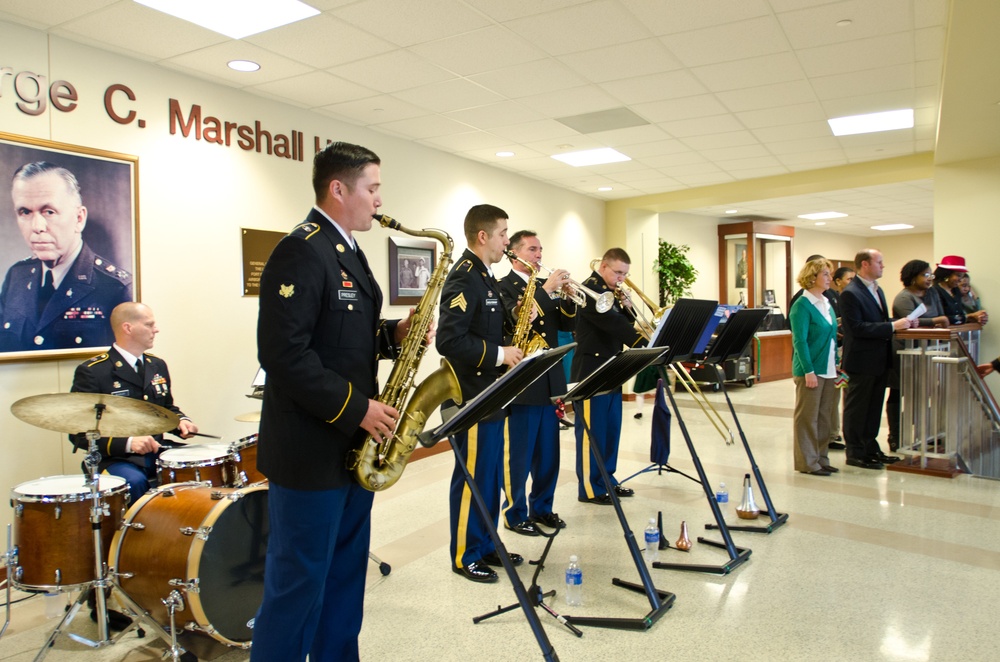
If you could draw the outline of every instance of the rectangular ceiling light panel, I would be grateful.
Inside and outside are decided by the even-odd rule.
[[[235,39],[239,39],[320,14],[318,10],[297,0],[134,0],[135,2]]]

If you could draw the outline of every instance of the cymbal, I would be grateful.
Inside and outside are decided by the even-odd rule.
[[[235,416],[235,420],[243,422],[259,422],[261,419],[261,411],[252,411]]]
[[[152,435],[176,429],[179,422],[179,415],[159,406],[142,400],[104,394],[75,392],[36,395],[20,399],[11,406],[11,412],[20,420],[40,428],[71,434],[81,433],[96,429],[104,436],[129,436]],[[98,403],[104,406],[99,423],[95,407]]]

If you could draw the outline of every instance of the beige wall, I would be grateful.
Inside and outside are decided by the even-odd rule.
[[[456,256],[466,247],[460,225],[469,206],[483,202],[495,203],[511,214],[510,229],[532,228],[542,233],[547,266],[568,268],[575,274],[589,274],[588,263],[602,248],[604,208],[601,201],[295,108],[140,62],[42,34],[20,26],[0,23],[0,64],[72,82],[80,92],[79,107],[71,113],[51,113],[31,118],[16,110],[8,83],[0,100],[0,126],[3,131],[139,156],[142,300],[154,308],[161,331],[154,352],[168,360],[178,404],[207,432],[232,440],[255,432],[256,425],[234,421],[234,416],[259,407],[245,396],[257,368],[255,338],[257,299],[241,297],[240,227],[286,231],[305,217],[312,203],[310,145],[312,135],[364,144],[381,156],[384,210],[410,228],[435,227],[447,230],[456,242]],[[43,476],[78,472],[81,454],[72,455],[64,435],[35,428],[12,417],[8,406],[25,396],[69,390],[77,360],[26,362],[0,364],[0,493],[7,494],[13,485]],[[170,135],[167,126],[167,100],[173,97],[186,107],[197,102],[207,114],[244,124],[258,120],[272,132],[304,131],[307,161],[299,163]],[[147,122],[146,129],[113,123],[102,108],[103,91],[112,83],[128,84],[138,97],[134,107]],[[378,227],[358,238],[383,289],[387,292],[387,241],[391,233]],[[422,364],[423,375],[437,366],[437,355],[430,349]],[[402,316],[405,307],[389,307],[386,316]],[[9,520],[10,510],[0,512],[0,526]],[[10,222],[10,210],[0,210],[4,222]]]

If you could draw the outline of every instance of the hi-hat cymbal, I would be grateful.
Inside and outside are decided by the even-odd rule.
[[[74,392],[36,395],[21,399],[11,406],[11,411],[18,419],[40,428],[71,434],[81,433],[96,429],[104,436],[129,436],[154,435],[178,428],[179,415],[159,406],[142,400],[104,394]],[[97,405],[103,405],[100,421],[97,420]]]
[[[261,419],[261,411],[252,411],[235,416],[235,420],[243,422],[259,422]]]

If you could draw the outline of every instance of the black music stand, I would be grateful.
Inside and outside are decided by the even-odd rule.
[[[726,400],[751,465],[753,475],[765,504],[770,522],[766,525],[747,525],[729,526],[730,530],[747,532],[770,533],[787,522],[788,517],[787,513],[776,513],[762,476],[751,450],[725,386],[723,363],[727,360],[742,356],[757,330],[770,312],[767,308],[751,308],[738,311],[732,315],[722,328],[713,344],[709,347],[705,358],[701,363],[714,366]],[[706,524],[706,529],[717,528],[712,524]]]
[[[625,540],[641,580],[641,585],[613,578],[612,584],[637,592],[646,594],[652,610],[642,618],[625,618],[565,616],[566,620],[576,625],[632,630],[648,630],[671,607],[676,597],[673,593],[660,590],[654,586],[649,572],[621,506],[620,499],[612,487],[612,482],[597,444],[591,442],[590,447],[625,535]],[[669,349],[665,347],[624,350],[598,368],[561,398],[565,402],[578,402],[615,391],[646,366],[656,364]],[[582,423],[586,434],[593,440],[593,436],[581,406],[577,417]]]
[[[701,485],[722,536],[723,542],[712,541],[698,536],[698,542],[725,549],[729,557],[728,561],[718,566],[699,564],[653,562],[652,567],[659,569],[672,569],[726,575],[747,560],[753,550],[735,546],[701,462],[675,400],[672,389],[665,388],[679,427],[687,445]],[[675,305],[656,339],[657,344],[670,343],[670,348],[664,359],[664,365],[689,360],[702,332],[717,308],[718,303],[710,300],[680,299]],[[665,369],[661,364],[658,368],[663,379],[667,380]]]
[[[564,354],[575,347],[575,342],[555,348],[546,350],[519,363],[461,408],[454,416],[437,428],[420,434],[418,438],[423,446],[432,446],[439,438],[448,437],[471,494],[476,510],[484,522],[502,565],[512,585],[518,601],[535,636],[544,658],[555,662],[558,657],[547,636],[524,586],[511,561],[509,555],[498,534],[494,523],[476,483],[465,464],[465,460],[452,436],[469,429],[479,421],[488,417],[506,406],[526,388],[561,361]]]

